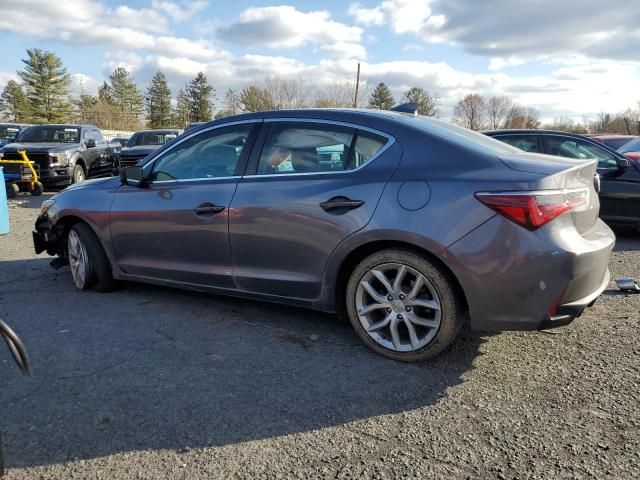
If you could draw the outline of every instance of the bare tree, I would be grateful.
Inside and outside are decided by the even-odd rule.
[[[478,94],[468,94],[456,104],[454,108],[454,113],[453,122],[467,128],[474,130],[480,130],[484,128],[486,124],[486,104],[484,98]]]
[[[487,112],[490,129],[499,129],[506,128],[507,123],[510,119],[510,115],[515,104],[511,98],[507,96],[491,96],[486,103],[487,107]]]
[[[353,106],[353,96],[354,86],[352,83],[346,82],[341,83],[335,82],[318,89],[317,96],[313,103],[315,107],[324,108],[345,108]]]
[[[312,85],[301,77],[289,80],[281,78],[277,76],[266,77],[263,85],[263,89],[272,102],[271,108],[275,110],[295,108],[306,108],[309,104],[309,100],[312,96]]]
[[[541,123],[539,119],[539,111],[531,107],[525,107],[515,104],[510,111],[509,118],[505,128],[534,129],[539,128]]]

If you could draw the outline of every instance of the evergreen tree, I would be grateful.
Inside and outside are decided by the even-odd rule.
[[[273,102],[266,90],[255,85],[251,85],[244,88],[240,94],[239,101],[244,111],[249,112],[255,112],[269,110]]]
[[[99,101],[101,101],[113,103],[113,99],[111,95],[110,88],[109,84],[105,81],[104,81],[102,85],[98,88],[98,97]]]
[[[148,86],[145,99],[148,116],[148,124],[150,128],[164,128],[170,126],[171,120],[171,92],[166,77],[162,72],[158,71],[153,77],[149,86]]]
[[[190,112],[191,110],[191,102],[185,88],[181,88],[176,98],[176,107],[172,115],[172,125],[184,128],[191,122]]]
[[[109,78],[108,94],[111,98],[113,103],[118,107],[121,115],[120,124],[123,129],[137,128],[144,109],[144,100],[135,83],[130,77],[129,73],[125,68],[117,67]]]
[[[389,88],[385,83],[381,82],[374,90],[371,95],[369,101],[369,108],[384,110],[389,110],[395,105],[395,101],[391,92]]]
[[[17,72],[23,83],[30,110],[30,121],[38,123],[62,123],[66,120],[71,110],[69,95],[70,76],[64,67],[61,59],[51,52],[44,51],[40,49],[27,49],[28,58],[22,60],[25,65],[24,70]]]
[[[419,115],[434,117],[439,114],[439,98],[420,87],[413,87],[404,93],[403,100],[404,103],[413,103],[417,104],[417,110]]]
[[[190,116],[192,122],[201,122],[211,120],[213,115],[213,107],[212,98],[214,95],[214,88],[208,82],[207,78],[203,72],[198,72],[195,78],[187,85],[187,94],[190,100]]]
[[[0,112],[1,116],[11,122],[22,123],[26,123],[30,116],[28,100],[21,86],[14,80],[9,80],[0,97]]]

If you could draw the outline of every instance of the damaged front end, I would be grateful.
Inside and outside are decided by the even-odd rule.
[[[66,229],[64,223],[55,223],[51,221],[50,210],[55,204],[55,199],[50,199],[43,202],[39,215],[35,223],[35,231],[32,232],[33,243],[36,255],[46,251],[50,255],[55,257],[50,264],[55,270],[68,264],[65,241]]]

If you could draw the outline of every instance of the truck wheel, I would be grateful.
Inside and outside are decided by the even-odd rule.
[[[6,184],[6,188],[7,198],[15,198],[18,194],[20,190],[18,185],[14,183],[8,183],[10,184]]]
[[[116,283],[112,275],[109,261],[98,239],[89,226],[83,223],[76,223],[70,229],[67,240],[67,248],[69,264],[74,282],[78,289],[83,290],[91,288],[100,292],[107,292],[115,289]]]
[[[33,188],[30,192],[32,196],[39,196],[43,194],[44,192],[44,185],[40,182],[39,181],[35,183]]]
[[[72,178],[72,183],[79,183],[85,180],[86,178],[86,174],[84,169],[82,165],[76,164],[73,169]]]
[[[441,352],[454,340],[462,325],[464,316],[463,304],[452,282],[444,272],[426,258],[412,251],[394,248],[382,250],[367,257],[356,266],[347,284],[346,295],[347,312],[352,325],[363,342],[376,353],[395,360],[407,362],[428,360]]]

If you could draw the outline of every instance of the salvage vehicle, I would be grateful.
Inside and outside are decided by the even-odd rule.
[[[622,153],[592,139],[577,134],[548,130],[528,130],[498,130],[484,133],[489,136],[529,152],[538,152],[561,157],[573,159],[580,162],[592,159],[598,162],[600,209],[600,215],[603,220],[612,226],[636,229],[640,228],[640,164],[629,159]]]
[[[37,165],[40,179],[45,186],[59,187],[81,182],[87,178],[113,175],[114,165],[111,150],[97,127],[90,125],[34,125],[21,130],[14,143],[7,144],[0,149],[0,154],[6,160],[21,160],[20,150],[25,150],[28,158]]]
[[[176,138],[182,133],[182,130],[176,129],[155,129],[136,132],[130,138],[120,152],[119,162],[120,168],[124,168],[135,165],[141,160],[168,142]]]
[[[44,202],[32,235],[36,252],[57,256],[53,266],[69,265],[77,289],[113,290],[118,280],[129,280],[291,304],[346,315],[363,342],[377,353],[399,361],[419,361],[435,356],[451,343],[468,317],[472,329],[484,331],[544,329],[568,324],[594,302],[609,283],[608,258],[616,240],[610,228],[598,218],[599,202],[594,183],[597,161],[588,159],[582,162],[526,153],[484,135],[434,119],[388,111],[306,109],[252,113],[215,120],[165,145],[136,166],[122,169],[120,178],[91,181],[69,188]]]

